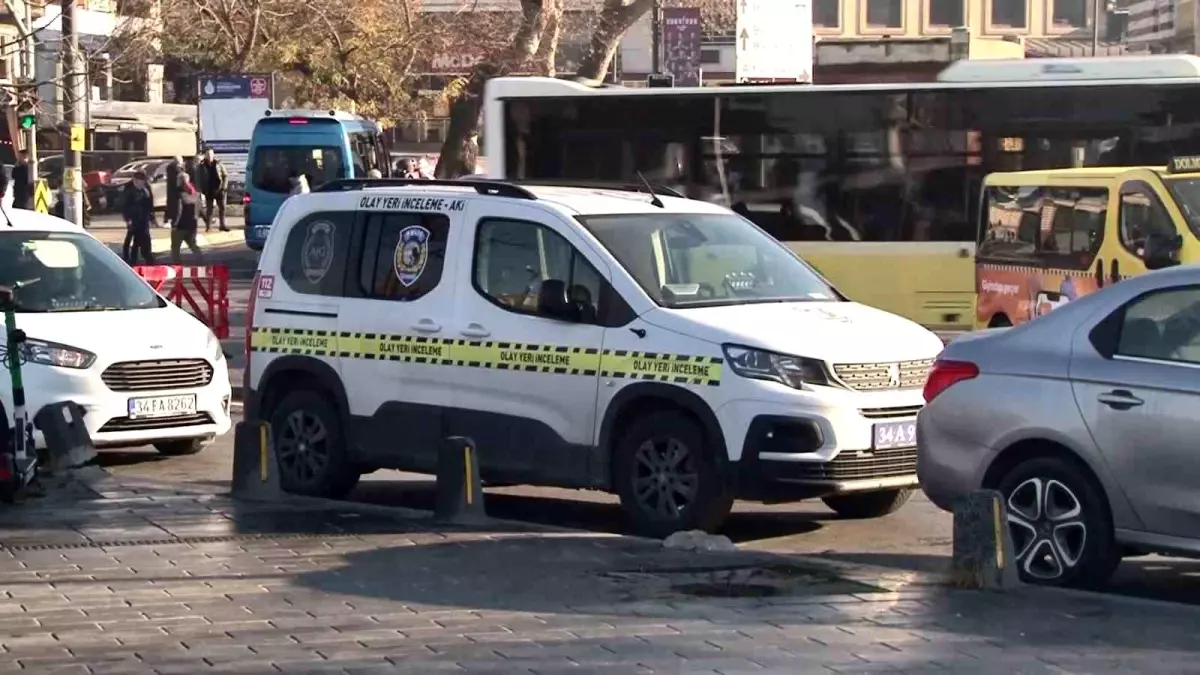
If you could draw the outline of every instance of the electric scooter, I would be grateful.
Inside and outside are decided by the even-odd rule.
[[[0,457],[0,501],[11,503],[22,498],[37,476],[38,460],[33,438],[33,426],[26,410],[26,403],[21,371],[25,358],[23,346],[26,340],[24,332],[16,327],[17,292],[20,288],[36,283],[39,279],[14,282],[13,286],[0,286],[0,307],[4,314],[6,339],[3,359],[10,376],[14,409],[10,436]]]

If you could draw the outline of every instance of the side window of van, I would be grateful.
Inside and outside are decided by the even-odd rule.
[[[1040,249],[1045,266],[1053,268],[1083,270],[1089,269],[1102,244],[1107,212],[1108,190],[1101,188],[1050,188],[1043,205]]]
[[[355,212],[320,212],[309,215],[293,227],[285,243],[280,272],[285,282],[294,292],[302,294],[339,297],[343,295],[345,273],[351,234],[355,216]]]
[[[1043,192],[1040,188],[1023,188],[992,186],[985,189],[982,228],[977,257],[1021,264],[1037,265],[1037,248],[1041,219]]]
[[[570,298],[579,302],[586,308],[582,322],[593,323],[596,319],[604,283],[598,271],[567,241],[553,230],[532,222],[501,219],[487,219],[479,223],[474,256],[473,282],[477,291],[502,308],[510,311],[536,315],[538,295],[543,281],[556,280],[564,284]]]
[[[399,301],[417,300],[435,289],[441,280],[450,225],[449,217],[436,213],[373,213],[367,216],[364,232],[363,252],[359,272],[359,291],[363,297]]]
[[[1170,238],[1178,233],[1165,208],[1149,186],[1141,183],[1123,185],[1121,197],[1119,230],[1121,244],[1128,251],[1139,258],[1144,256],[1146,239],[1151,236]]]

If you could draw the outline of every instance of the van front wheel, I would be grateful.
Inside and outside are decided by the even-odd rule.
[[[665,537],[677,531],[698,530],[713,532],[723,524],[732,507],[733,493],[697,422],[679,412],[665,411],[643,417],[632,424],[616,449],[614,460],[615,485],[623,508],[632,520],[634,529],[645,536]]]

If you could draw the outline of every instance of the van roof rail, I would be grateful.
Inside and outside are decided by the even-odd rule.
[[[367,178],[355,178],[351,179],[341,179],[324,183],[312,190],[314,192],[335,192],[356,190],[364,188],[422,186],[433,187],[461,187],[474,189],[478,194],[529,200],[537,200],[536,195],[518,185],[503,181],[420,179],[382,178],[375,179]]]
[[[512,182],[518,185],[524,185],[550,187],[585,188],[635,192],[645,194],[647,185],[641,183],[618,181],[588,180],[556,179],[534,179],[530,180],[520,179]],[[651,184],[655,195],[679,198],[687,197],[675,189],[663,185]]]

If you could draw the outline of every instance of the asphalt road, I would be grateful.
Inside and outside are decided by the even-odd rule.
[[[824,556],[905,569],[935,570],[944,568],[951,549],[952,519],[919,495],[897,513],[882,519],[862,521],[841,520],[818,501],[770,506],[739,502],[724,532],[743,547]],[[600,493],[519,486],[488,489],[488,509],[492,516],[599,531],[627,533],[626,524],[613,497]],[[232,440],[231,433],[195,457],[161,458],[152,449],[102,453],[102,463],[114,472],[165,480],[226,485],[231,468]],[[1149,557],[1125,562],[1115,579],[1114,592],[1200,604],[1200,561]],[[212,260],[231,266],[231,322],[234,328],[227,345],[234,383],[240,382],[241,344],[245,319],[244,311],[257,256],[238,243],[212,250]],[[356,501],[421,508],[433,508],[433,483],[428,477],[382,470],[366,477],[351,498]]]

